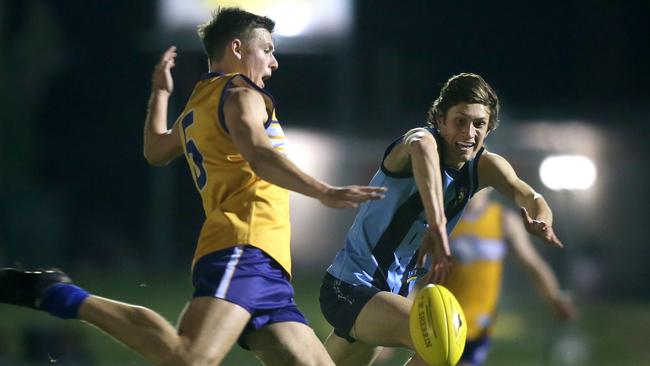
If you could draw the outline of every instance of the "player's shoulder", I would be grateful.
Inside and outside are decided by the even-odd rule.
[[[261,93],[254,89],[246,86],[233,86],[226,91],[223,102],[226,109],[234,108],[235,109],[254,108],[263,110],[265,107],[265,101]]]
[[[510,166],[510,163],[502,156],[496,153],[490,151],[484,148],[480,158],[479,165],[480,168],[489,168],[487,169],[497,168],[505,164]]]
[[[417,138],[415,139],[433,137],[433,133],[432,132],[429,128],[421,126],[422,127],[417,127],[410,129],[403,135],[404,137],[404,141],[407,141],[408,139]]]

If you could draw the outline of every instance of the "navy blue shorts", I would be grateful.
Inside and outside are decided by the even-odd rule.
[[[474,340],[467,340],[463,354],[461,357],[460,361],[464,362],[473,366],[481,366],[486,362],[490,345],[490,339],[488,335],[484,335]]]
[[[352,285],[340,280],[328,273],[327,272],[322,281],[319,300],[322,312],[325,318],[334,328],[334,333],[338,336],[345,339],[349,342],[353,342],[356,340],[349,334],[359,314],[363,308],[374,295],[381,291],[377,288],[360,285]]]
[[[243,348],[248,349],[243,340],[246,335],[272,323],[286,322],[290,321],[308,324],[307,320],[297,307],[294,301],[294,291],[289,281],[287,274],[277,262],[260,249],[250,246],[242,245],[211,253],[202,257],[194,266],[192,278],[195,291],[192,297],[213,297],[226,300],[240,306],[249,312],[252,316],[241,335],[238,342]]]

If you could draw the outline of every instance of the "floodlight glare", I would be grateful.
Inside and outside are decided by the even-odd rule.
[[[596,168],[592,160],[584,156],[574,155],[561,155],[557,156],[552,156],[548,157],[541,163],[539,171],[540,177],[544,185],[552,190],[585,190],[589,188],[594,184],[596,177]]]
[[[275,34],[286,37],[292,37],[300,35],[310,23],[312,16],[312,10],[310,5],[306,3],[284,3],[278,5],[269,12],[270,17],[275,20],[276,23]]]

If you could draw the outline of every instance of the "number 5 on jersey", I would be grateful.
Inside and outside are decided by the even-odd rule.
[[[193,177],[198,189],[202,190],[205,186],[207,182],[207,174],[204,165],[204,159],[197,146],[192,138],[187,139],[187,131],[194,122],[193,115],[193,111],[191,111],[182,119],[183,137],[186,151],[193,163],[191,165],[191,169]]]

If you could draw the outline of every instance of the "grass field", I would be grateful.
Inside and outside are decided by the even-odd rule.
[[[571,365],[608,366],[650,366],[650,303],[619,302],[603,301],[580,304],[581,320],[572,326],[561,326],[554,322],[542,306],[529,291],[511,292],[502,301],[501,312],[488,365],[513,366]],[[61,321],[42,313],[8,306],[0,306],[0,365],[99,365],[103,366],[122,365],[129,366],[148,365],[143,359],[95,329],[76,321]],[[96,273],[73,273],[79,284],[97,294],[150,307],[174,322],[191,292],[187,273],[120,273],[107,276]],[[298,273],[295,277],[296,301],[307,316],[319,337],[325,338],[330,328],[320,314],[318,306],[318,276]],[[235,346],[223,364],[237,366],[260,365],[251,354]],[[402,365],[407,353],[402,351],[379,365]],[[64,354],[74,355],[66,358]]]

